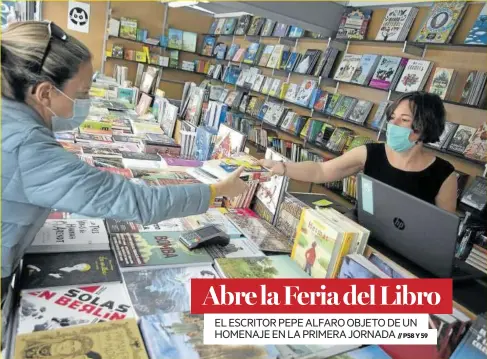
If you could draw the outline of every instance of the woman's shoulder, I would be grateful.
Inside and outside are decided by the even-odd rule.
[[[448,161],[440,157],[436,156],[435,155],[435,160],[432,167],[431,168],[434,172],[438,173],[439,172],[448,176],[453,172],[455,171],[455,169],[453,165]]]
[[[365,147],[368,149],[366,150],[384,150],[385,148],[385,144],[381,142],[371,142],[366,144],[365,143]]]
[[[369,143],[365,144],[366,151],[367,153],[367,157],[370,158],[380,156],[382,157],[385,156],[385,144],[383,143],[371,142],[373,143]]]

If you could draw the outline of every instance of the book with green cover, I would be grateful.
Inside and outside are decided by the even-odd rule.
[[[341,249],[343,238],[342,231],[334,225],[330,223],[317,211],[306,207],[302,212],[295,239],[291,257],[306,273],[315,278],[328,278],[332,276],[337,258],[338,253]]]
[[[348,111],[354,102],[354,98],[348,96],[344,96],[336,107],[333,112],[333,115],[340,118],[345,118],[345,116]]]
[[[125,38],[133,40],[136,40],[137,36],[137,20],[135,19],[122,17],[121,19],[120,32],[120,36],[121,38]]]
[[[219,258],[215,259],[215,265],[221,276],[225,278],[310,278],[299,266],[299,265],[286,255],[273,255],[273,256],[242,258]]]
[[[155,267],[162,266],[166,267],[177,266],[192,266],[203,265],[212,263],[212,257],[203,249],[199,248],[190,250],[179,241],[180,232],[142,232],[138,233],[118,233],[111,236],[110,239],[113,250],[120,266],[122,270],[137,270],[141,267]]]

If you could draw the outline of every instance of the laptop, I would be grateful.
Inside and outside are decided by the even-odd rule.
[[[471,279],[487,277],[487,275],[455,257],[455,252],[460,219],[456,214],[449,212],[364,174],[360,173],[357,177],[357,217],[360,224],[371,231],[371,237],[395,252],[409,260],[436,277],[445,278],[452,278],[456,280]]]

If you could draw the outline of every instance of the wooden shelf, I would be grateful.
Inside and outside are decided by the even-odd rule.
[[[248,38],[273,39],[279,39],[287,41],[306,40],[306,41],[311,40],[327,41],[329,39],[327,38],[317,38],[308,36],[296,37],[289,37],[269,36],[255,35],[251,35],[243,34],[245,35],[225,34],[215,34],[205,33],[201,35],[207,36],[220,37],[225,37]]]
[[[176,49],[167,47],[163,47],[159,45],[155,45],[144,42],[139,40],[136,40],[110,35],[107,37],[119,40],[123,40],[148,46],[157,47],[162,49],[166,51],[175,51],[192,54],[196,56],[208,58],[215,58],[214,56],[210,56],[201,54],[196,52],[189,51],[180,49]]]
[[[449,151],[426,146],[425,147],[440,153],[445,154],[482,167],[486,165],[486,162],[481,161],[466,157],[464,155]],[[365,128],[378,134],[379,130],[370,126],[371,125],[357,123],[335,116],[313,111],[310,117],[315,117],[315,115],[318,115],[338,120],[354,125]],[[307,110],[312,110],[310,108],[290,102],[285,100],[258,92],[247,89],[243,87],[237,86],[237,88],[259,95],[265,96],[269,96],[269,98],[273,98],[295,106],[301,107]],[[244,112],[243,114],[256,120],[262,122],[261,120],[255,117],[249,115]],[[273,126],[272,129],[282,132],[287,132],[277,127]],[[322,151],[324,151],[334,155],[338,154],[331,152],[327,150],[319,149]],[[234,86],[236,85],[231,84],[218,80],[223,83],[229,85]],[[267,126],[271,126],[271,125],[266,125],[263,121],[263,124]],[[235,111],[241,113],[241,111]],[[311,146],[314,147],[312,143]]]
[[[168,70],[171,70],[180,71],[193,74],[202,75],[206,76],[208,74],[199,72],[184,70],[179,68],[175,68],[171,67],[158,65],[156,64],[152,64],[145,62],[140,62],[140,61],[124,59],[110,56],[106,56],[106,60],[117,60],[126,62],[130,62],[140,64],[161,68]],[[163,80],[165,79],[161,79],[161,81]]]
[[[487,52],[487,45],[464,44],[460,43],[431,43],[411,41],[407,40],[403,41],[391,41],[375,40],[371,40],[363,39],[365,40],[343,39],[335,39],[336,41],[347,42],[347,40],[350,44],[369,45],[399,46],[407,47],[405,46],[411,46],[419,48],[441,50],[450,51],[475,52]]]

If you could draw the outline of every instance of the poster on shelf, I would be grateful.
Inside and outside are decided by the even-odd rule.
[[[86,3],[79,2],[73,1],[69,1],[68,10],[68,17],[67,21],[68,29],[73,30],[78,32],[87,33],[89,32],[90,12],[90,4]]]

